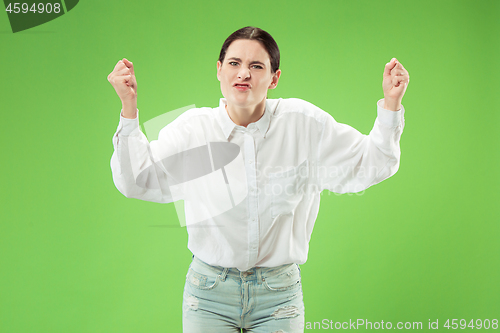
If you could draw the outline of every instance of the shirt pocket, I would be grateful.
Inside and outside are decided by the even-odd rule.
[[[308,179],[309,169],[309,161],[306,159],[297,166],[293,167],[281,172],[269,174],[269,178],[271,201],[271,216],[273,219],[280,215],[292,214],[304,196]]]

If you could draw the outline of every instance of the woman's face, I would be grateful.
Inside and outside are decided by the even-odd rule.
[[[277,69],[276,73],[271,73],[270,57],[265,48],[257,40],[239,39],[232,42],[228,48],[224,59],[224,63],[217,61],[217,77],[221,84],[221,90],[223,95],[226,99],[229,106],[233,106],[241,108],[254,108],[261,103],[265,103],[268,89],[274,89],[278,82],[281,71]]]

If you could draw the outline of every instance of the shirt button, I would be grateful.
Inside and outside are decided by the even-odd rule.
[[[251,160],[249,160],[249,164],[250,164],[254,161]]]

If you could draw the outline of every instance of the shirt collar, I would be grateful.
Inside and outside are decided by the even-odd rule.
[[[227,102],[225,98],[221,98],[220,101],[218,110],[219,116],[219,122],[223,132],[226,139],[228,139],[235,127],[239,127],[231,119],[228,114],[226,108]],[[254,126],[258,129],[258,133],[264,138],[269,128],[271,116],[271,111],[270,104],[268,100],[266,100],[266,107],[263,116],[257,121],[248,125],[247,129]]]

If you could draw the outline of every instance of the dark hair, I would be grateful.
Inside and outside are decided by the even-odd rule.
[[[270,34],[263,30],[257,27],[247,26],[236,31],[231,34],[225,41],[222,46],[219,58],[219,62],[223,63],[227,50],[230,44],[234,41],[240,39],[256,40],[260,42],[264,47],[269,55],[270,59],[271,67],[271,72],[274,73],[279,69],[280,57],[279,49],[277,43]]]

